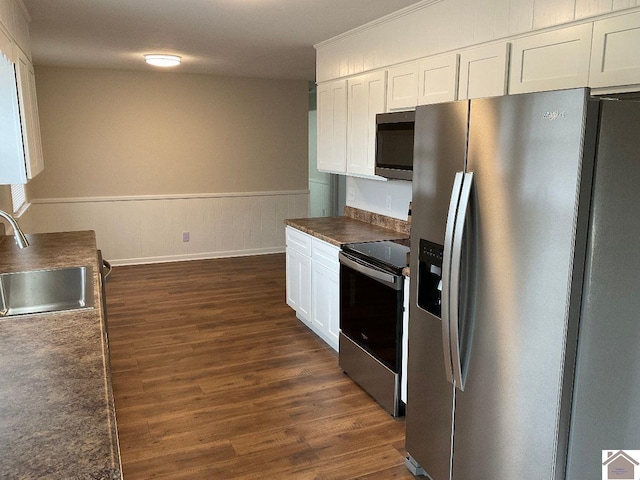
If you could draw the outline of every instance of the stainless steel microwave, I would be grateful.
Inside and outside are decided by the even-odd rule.
[[[375,174],[391,179],[412,180],[414,136],[415,111],[403,111],[376,115],[376,141]]]

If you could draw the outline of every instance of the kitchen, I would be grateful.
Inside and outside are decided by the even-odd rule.
[[[225,175],[198,175],[198,169],[188,178],[193,194],[187,198],[171,181],[185,178],[175,173],[191,169],[190,164],[173,165],[186,151],[198,158],[192,144],[169,145],[148,143],[144,149],[136,149],[136,140],[144,140],[147,133],[140,131],[139,121],[143,111],[145,121],[155,118],[158,109],[166,109],[178,115],[175,128],[188,120],[180,117],[180,107],[190,103],[184,91],[205,90],[204,96],[214,94],[195,77],[181,85],[176,74],[170,79],[122,71],[101,71],[54,67],[35,68],[46,162],[45,170],[28,185],[28,194],[35,201],[20,221],[27,232],[95,229],[106,257],[128,263],[188,259],[211,252],[231,255],[241,253],[252,254],[282,251],[284,244],[283,220],[306,216],[306,167],[296,160],[307,155],[305,142],[301,140],[287,156],[277,152],[278,165],[288,160],[271,184],[264,184],[274,169],[260,170],[265,164],[238,165],[256,172],[248,185],[227,185]],[[554,6],[540,4],[537,17],[518,16],[517,8],[508,16],[469,6],[460,20],[450,17],[459,11],[455,2],[426,2],[424,10],[432,8],[441,16],[438,23],[455,26],[445,32],[436,24],[420,33],[408,27],[398,38],[399,43],[406,39],[401,35],[433,35],[427,42],[413,42],[400,53],[390,47],[391,58],[372,59],[356,41],[368,31],[373,36],[376,29],[362,30],[352,37],[343,38],[344,43],[353,43],[354,61],[331,64],[335,76],[357,75],[362,69],[395,64],[443,51],[505,37],[507,33],[543,29],[595,15],[607,16],[607,10],[597,11],[585,2],[563,2]],[[410,189],[401,182],[384,183],[348,177],[346,198],[350,206],[406,219]],[[306,82],[299,82],[297,93],[297,116],[291,121],[286,114],[279,117],[284,123],[264,134],[272,142],[290,146],[290,137],[279,140],[284,131],[299,132],[297,139],[307,136],[299,126],[306,124]],[[243,81],[231,101],[239,102],[246,93],[254,100],[273,97],[275,89],[283,94],[266,107],[270,115],[284,105],[292,105],[288,90],[264,81],[259,87]],[[127,82],[149,92],[146,104],[118,105],[118,99],[136,102]],[[330,64],[332,54],[347,47],[335,41],[336,51],[319,46],[318,65]],[[167,152],[167,165],[149,174],[155,155]],[[265,223],[267,231],[255,232],[250,227],[260,222],[263,214],[277,220]],[[266,113],[255,112],[261,127],[268,123]],[[484,20],[493,14],[497,17],[495,30]],[[203,224],[226,226],[212,232],[204,230]],[[228,149],[243,147],[243,139],[237,139]],[[632,9],[633,5],[616,2],[615,8]],[[190,232],[193,240],[183,243],[183,232]],[[94,105],[100,106],[101,116],[92,115]],[[71,132],[79,144],[65,140]],[[95,159],[95,164],[88,168],[84,159]],[[420,50],[417,44],[428,45],[431,50]],[[231,195],[239,191],[253,193],[242,196]],[[130,159],[139,157],[141,162],[132,165]],[[122,127],[111,132],[105,125]],[[107,144],[98,143],[112,133]],[[164,186],[161,192],[153,191],[156,185]],[[387,199],[391,195],[391,210],[387,209]],[[3,190],[7,210],[8,191]],[[109,187],[105,179],[117,180]],[[174,95],[159,95],[167,89]],[[210,130],[199,130],[200,138]],[[322,83],[332,77],[317,78]],[[236,128],[248,118],[240,118]],[[269,190],[271,195],[255,195]],[[463,28],[467,21],[474,28]],[[101,148],[95,152],[96,141]],[[259,89],[271,87],[269,92]]]

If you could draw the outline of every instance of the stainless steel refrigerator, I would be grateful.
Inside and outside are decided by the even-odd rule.
[[[406,429],[407,467],[437,480],[566,479],[601,479],[601,449],[640,449],[640,257],[635,248],[640,237],[640,108],[639,102],[591,99],[587,89],[574,89],[417,107],[414,164]]]

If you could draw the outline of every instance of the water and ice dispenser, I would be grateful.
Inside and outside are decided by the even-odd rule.
[[[419,249],[419,267],[417,291],[418,289],[417,302],[419,307],[439,317],[441,316],[442,265],[444,248],[440,245],[420,238]]]

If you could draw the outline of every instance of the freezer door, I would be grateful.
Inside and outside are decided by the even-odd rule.
[[[422,238],[440,245],[444,244],[445,230],[450,199],[456,173],[465,169],[467,137],[469,101],[458,102],[421,106],[417,107],[415,119],[414,160],[412,195],[412,240]],[[411,241],[412,248],[417,244]]]
[[[640,256],[638,252],[638,239],[640,235],[640,162],[638,157],[640,150],[640,102],[603,101],[592,203],[592,214],[579,341],[568,467],[567,480],[599,479],[603,461],[601,455],[601,450],[640,449],[640,330]]]
[[[468,101],[418,107],[416,113],[416,131],[414,157],[411,244],[411,268],[408,355],[408,384],[406,418],[406,449],[416,462],[435,480],[449,480],[450,474],[454,388],[447,380],[446,371],[451,369],[451,362],[444,359],[442,320],[439,316],[417,306],[419,288],[429,289],[429,294],[421,297],[433,297],[434,277],[438,276],[438,261],[442,263],[442,257],[434,258],[432,262],[427,262],[429,256],[438,257],[445,240],[445,230],[448,209],[456,172],[464,170],[466,151],[468,116]],[[429,246],[429,252],[420,253],[420,244]]]
[[[563,458],[567,452],[561,452],[569,413],[563,396],[565,384],[564,365],[574,363],[567,348],[568,332],[576,331],[570,320],[574,314],[570,306],[576,244],[586,244],[586,231],[579,240],[578,215],[580,203],[581,188],[588,195],[590,179],[581,177],[587,97],[585,90],[569,90],[475,100],[471,102],[467,170],[474,175],[473,202],[474,232],[468,243],[473,253],[472,280],[474,302],[468,314],[465,389],[456,391],[455,419],[452,472],[454,480],[483,479],[525,479],[548,480],[557,478],[556,454]]]

